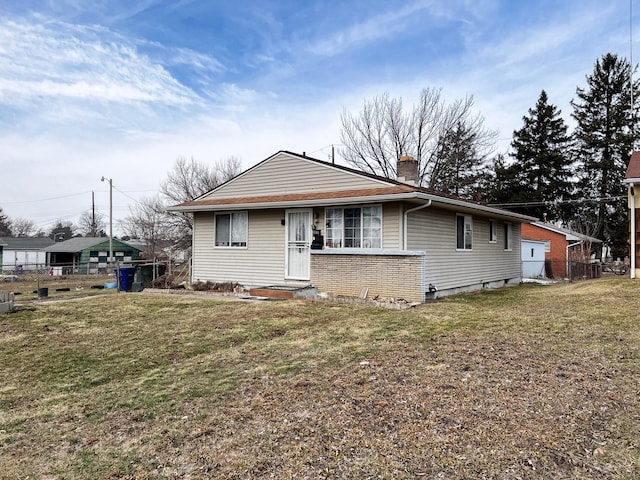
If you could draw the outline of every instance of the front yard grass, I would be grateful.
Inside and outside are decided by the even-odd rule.
[[[321,302],[232,302],[199,297],[144,294],[116,294],[71,302],[30,304],[14,314],[0,316],[0,479],[397,478],[608,478],[640,479],[640,338],[638,281],[617,278],[550,286],[530,285],[452,297],[403,311]]]

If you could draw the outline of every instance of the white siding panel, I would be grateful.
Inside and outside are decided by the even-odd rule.
[[[280,224],[285,215],[283,210],[268,210],[264,211],[250,211],[248,215],[248,237],[247,248],[214,248],[214,213],[196,213],[194,221],[193,270],[193,281],[238,282],[244,285],[261,285],[284,284],[285,264],[285,227]]]
[[[334,168],[330,165],[325,165],[284,153],[280,153],[222,186],[201,199],[230,198],[237,198],[251,196],[279,195],[287,193],[307,193],[382,187],[391,184]]]
[[[473,249],[469,251],[456,251],[456,212],[430,208],[409,215],[408,249],[426,251],[426,282],[434,285],[440,290],[450,289],[521,277],[520,252],[520,223],[513,223],[512,239],[513,251],[505,251],[503,222],[497,221],[497,243],[489,243],[489,217],[473,215]]]

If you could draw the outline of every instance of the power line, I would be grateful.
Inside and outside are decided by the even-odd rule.
[[[561,200],[545,201],[520,202],[500,203],[493,203],[488,205],[499,207],[516,207],[539,206],[549,206],[562,204],[583,203],[591,203],[589,202],[598,203],[627,199],[627,196],[614,196],[612,197],[589,198]]]
[[[5,205],[23,204],[28,203],[33,203],[49,201],[73,197],[87,194],[92,192],[90,191],[83,192],[66,195],[48,198],[33,200],[16,201],[10,202],[0,201],[0,204]]]

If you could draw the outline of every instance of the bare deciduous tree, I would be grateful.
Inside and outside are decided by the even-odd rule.
[[[105,216],[99,213],[95,213],[95,218],[92,212],[88,211],[83,212],[78,219],[78,227],[79,231],[83,236],[90,237],[95,237],[104,236],[104,232],[106,228]]]
[[[237,157],[231,156],[212,165],[201,163],[192,158],[188,160],[182,157],[177,159],[173,169],[168,174],[166,180],[162,182],[158,196],[144,199],[130,209],[130,215],[123,220],[122,225],[123,231],[131,237],[145,240],[147,247],[146,252],[148,256],[158,256],[162,247],[169,243],[174,243],[178,242],[189,243],[193,225],[193,215],[166,211],[167,206],[193,200],[232,178],[240,173],[241,163]]]
[[[457,125],[463,124],[471,129],[479,128],[477,137],[485,138],[482,122],[477,120],[483,117],[472,117],[473,97],[469,96],[461,100],[457,100],[447,105],[443,99],[439,89],[426,88],[421,91],[419,100],[409,113],[403,111],[402,100],[390,98],[386,93],[369,101],[365,101],[363,109],[357,116],[345,110],[341,116],[342,129],[341,140],[344,147],[341,152],[344,159],[355,168],[389,178],[395,178],[397,161],[404,155],[411,155],[418,161],[420,184],[427,185],[433,181],[432,176],[439,162],[444,161],[438,157],[442,139],[450,135]]]
[[[146,244],[144,252],[148,258],[152,258],[160,252],[162,245],[160,245],[161,241],[165,239],[170,239],[173,235],[167,225],[165,210],[166,206],[160,196],[142,198],[134,206],[129,207],[130,213],[121,223],[121,227],[124,233],[130,237],[144,240]]]
[[[34,221],[23,218],[14,218],[10,220],[11,229],[14,236],[19,237],[28,237],[33,235],[37,231]]]
[[[161,185],[160,194],[166,205],[182,203],[193,200],[206,193],[240,173],[241,163],[237,157],[231,156],[226,159],[215,162],[212,166],[201,163],[192,158],[188,160],[182,157],[177,159],[173,170],[169,172],[167,178]],[[169,217],[166,221],[172,225],[173,231],[178,232],[182,231],[184,235],[190,235],[193,227],[193,218],[191,214],[168,212],[164,208],[165,213]]]
[[[162,196],[166,198],[168,202],[174,202],[178,203],[192,200],[207,192],[236,175],[240,172],[240,160],[233,155],[224,160],[220,160],[211,165],[199,162],[193,158],[188,159],[181,157],[176,160],[173,170],[168,173],[167,178],[161,185],[160,192]]]

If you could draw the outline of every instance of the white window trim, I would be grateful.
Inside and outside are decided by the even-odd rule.
[[[247,250],[249,243],[249,215],[247,210],[240,211],[216,212],[214,214],[214,230],[213,241],[214,249],[222,249],[243,250]],[[247,214],[246,239],[245,246],[234,246],[230,245],[224,246],[220,245],[216,245],[216,234],[217,224],[216,219],[218,215],[230,215],[231,220],[233,213],[243,213],[243,212]],[[232,231],[231,222],[230,224],[230,236]]]
[[[474,236],[473,235],[473,216],[464,214],[456,214],[455,235],[456,251],[461,252],[469,252],[473,251]],[[463,229],[467,223],[467,219],[469,220],[469,224],[471,227],[470,231],[471,231],[471,248],[465,248],[465,231],[463,231],[463,248],[458,248],[458,220],[459,216],[464,218],[463,223]]]
[[[325,230],[324,235],[325,239],[324,248],[331,249],[333,248],[350,249],[379,250],[383,248],[384,229],[383,225],[384,221],[384,209],[382,204],[367,204],[363,205],[353,205],[339,206],[325,207],[324,215],[325,223]],[[364,242],[363,233],[364,229],[363,214],[362,209],[367,208],[371,208],[374,207],[380,207],[380,248],[366,247],[363,246]],[[344,247],[345,240],[344,233],[344,209],[358,208],[361,209],[360,226],[360,235],[361,247]],[[340,247],[331,247],[327,245],[328,237],[326,229],[327,213],[328,209],[338,209],[342,210],[342,242],[344,244]]]

